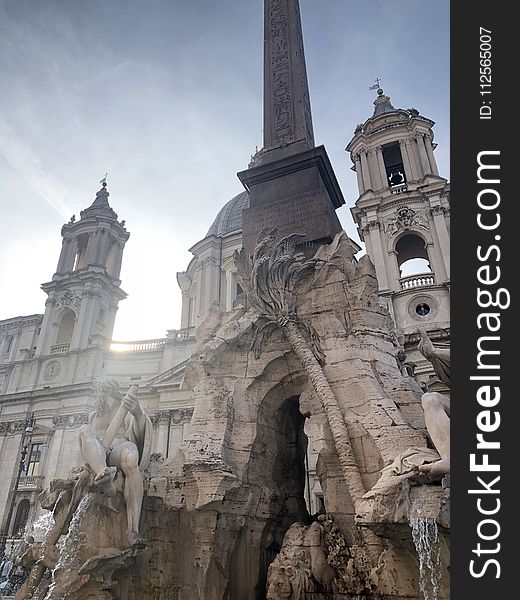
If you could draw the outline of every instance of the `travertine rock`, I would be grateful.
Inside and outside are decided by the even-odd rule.
[[[132,600],[252,600],[288,598],[371,600],[385,595],[395,600],[419,600],[418,562],[408,522],[414,505],[428,507],[428,516],[436,519],[446,536],[448,487],[397,477],[394,485],[369,495],[385,468],[409,447],[426,447],[428,442],[420,404],[420,391],[400,371],[396,356],[398,350],[386,310],[379,304],[374,269],[366,257],[356,264],[344,233],[307,263],[294,246],[272,247],[272,263],[252,297],[249,289],[249,308],[223,314],[216,306],[198,331],[198,347],[186,369],[184,385],[194,390],[195,405],[189,433],[175,458],[152,462],[146,482],[141,528],[149,549],[139,556],[113,558],[122,564],[112,579],[120,582],[109,593]],[[323,492],[327,517],[309,518],[304,497],[308,443],[318,455],[316,469]],[[120,516],[101,504],[82,521],[81,532],[96,515],[110,536],[117,538]],[[86,544],[106,546],[99,533],[88,532]],[[92,581],[97,575],[95,561],[89,555]],[[136,561],[132,569],[126,568],[126,559]],[[448,598],[444,581],[441,598]],[[292,277],[299,268],[302,279]]]

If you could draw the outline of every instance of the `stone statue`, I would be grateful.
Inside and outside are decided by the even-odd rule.
[[[96,410],[89,415],[88,425],[81,426],[80,435],[80,442],[83,459],[94,473],[94,486],[109,497],[116,494],[114,479],[118,468],[124,473],[124,497],[127,514],[127,536],[129,547],[144,547],[146,543],[139,533],[139,522],[143,497],[143,478],[141,472],[148,464],[151,450],[152,423],[143,410],[135,394],[136,390],[134,385],[123,398],[116,380],[109,379],[96,383]]]
[[[320,522],[316,521],[309,526],[296,522],[286,532],[280,552],[269,567],[267,578],[267,600],[303,600],[309,597],[314,597],[313,592],[331,591],[331,583],[337,575],[337,571],[327,563],[325,532]]]
[[[419,466],[419,471],[432,475],[442,475],[450,472],[450,397],[437,392],[426,392],[421,399],[424,411],[426,427],[433,443],[441,458],[437,461]],[[419,330],[421,337],[418,348],[422,355],[430,361],[437,376],[446,386],[450,386],[450,349],[435,347],[432,342],[424,331]]]

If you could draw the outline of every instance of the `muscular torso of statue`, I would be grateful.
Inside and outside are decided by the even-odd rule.
[[[80,441],[83,458],[95,474],[94,483],[102,492],[108,495],[115,494],[114,478],[118,468],[124,473],[124,496],[127,512],[127,534],[129,546],[144,546],[145,542],[139,533],[139,520],[141,511],[143,494],[143,481],[139,466],[140,456],[138,446],[128,438],[128,434],[123,425],[119,426],[112,441],[104,439],[111,424],[120,416],[122,423],[127,410],[131,415],[134,437],[141,446],[146,433],[147,419],[135,395],[130,391],[122,398],[116,382],[109,380],[96,385],[96,409],[89,417],[89,424],[82,427],[80,431]],[[119,407],[123,407],[123,413]]]

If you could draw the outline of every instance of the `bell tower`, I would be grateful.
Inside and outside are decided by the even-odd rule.
[[[357,178],[359,197],[351,211],[358,228],[359,234],[376,269],[381,299],[388,307],[398,328],[404,333],[407,358],[418,365],[416,376],[429,369],[424,360],[414,349],[418,341],[417,328],[425,329],[433,340],[449,339],[450,324],[449,303],[450,276],[449,245],[450,218],[449,213],[449,182],[439,174],[434,153],[433,121],[419,114],[418,110],[394,108],[389,97],[379,87],[372,116],[356,127],[354,134],[346,149],[350,155]]]
[[[108,202],[109,194],[105,178],[103,184],[91,206],[81,212],[79,221],[74,216],[61,228],[62,246],[55,274],[50,282],[41,285],[48,296],[38,344],[35,353],[37,357],[77,350],[84,350],[93,344],[104,347],[111,340],[114,323],[119,301],[125,298],[126,294],[121,288],[119,278],[124,247],[130,235]]]

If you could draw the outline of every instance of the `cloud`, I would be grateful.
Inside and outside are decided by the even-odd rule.
[[[61,216],[66,219],[71,216],[71,208],[65,197],[65,190],[62,184],[46,172],[39,157],[32,149],[7,123],[0,121],[0,154],[13,169],[37,194],[41,198]]]

